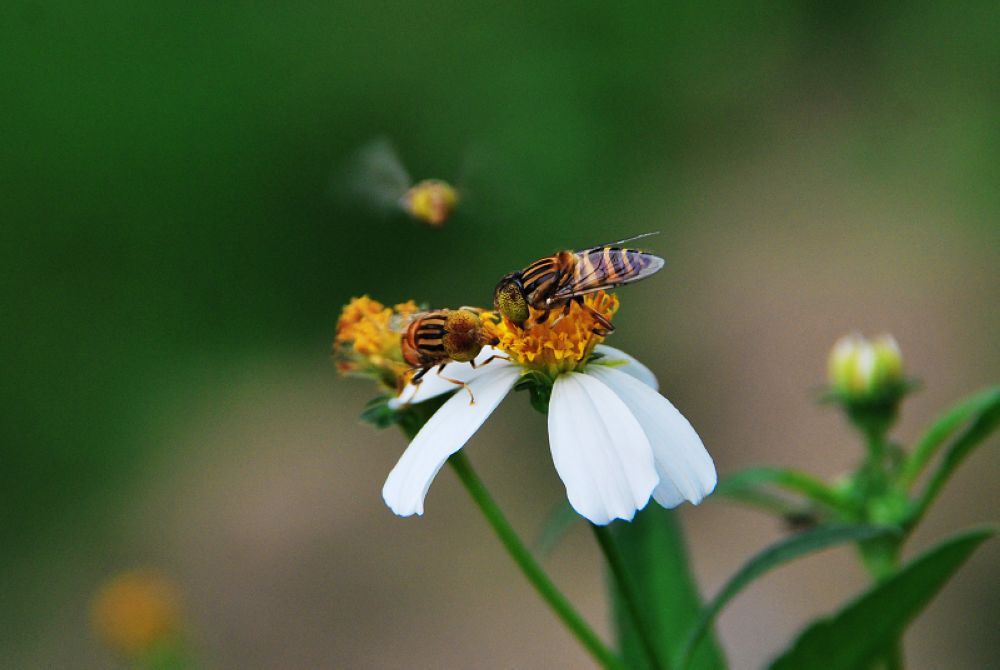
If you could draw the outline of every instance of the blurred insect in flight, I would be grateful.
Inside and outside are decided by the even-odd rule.
[[[409,382],[415,385],[420,383],[425,374],[436,366],[438,375],[444,379],[461,386],[469,392],[470,404],[474,403],[474,396],[466,383],[440,374],[449,362],[468,362],[473,368],[477,367],[475,360],[484,346],[497,343],[484,329],[478,308],[463,307],[457,310],[440,309],[419,314],[414,317],[401,337],[401,349],[404,360],[418,371]],[[500,356],[492,356],[478,365],[487,364]]]
[[[600,325],[594,332],[603,336],[611,333],[615,328],[609,321],[585,304],[582,295],[645,279],[660,270],[664,264],[664,259],[649,253],[621,247],[621,244],[655,234],[648,233],[620,241],[576,251],[563,251],[535,261],[522,270],[505,275],[496,286],[494,294],[494,308],[514,323],[524,326],[530,317],[529,307],[542,311],[535,323],[544,323],[552,310],[562,307],[565,315],[574,301],[590,312]]]
[[[387,139],[383,138],[371,142],[360,150],[347,177],[349,191],[382,211],[402,211],[411,217],[432,227],[439,228],[451,215],[459,203],[459,192],[453,185],[438,179],[427,179],[414,183],[392,144]]]

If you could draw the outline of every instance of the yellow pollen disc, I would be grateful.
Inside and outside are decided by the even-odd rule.
[[[499,341],[495,346],[507,354],[511,360],[525,367],[542,371],[551,378],[562,372],[579,369],[590,357],[596,344],[602,342],[604,338],[593,331],[602,327],[589,310],[572,302],[565,316],[561,306],[551,311],[547,320],[539,325],[536,321],[544,312],[529,307],[531,316],[526,323],[531,325],[523,328],[494,312],[484,313],[483,324],[488,333]],[[609,321],[619,308],[619,302],[616,296],[601,291],[584,296],[584,303]]]

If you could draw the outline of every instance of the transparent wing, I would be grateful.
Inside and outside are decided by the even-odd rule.
[[[549,300],[560,300],[603,290],[607,290],[624,284],[636,282],[646,278],[658,272],[666,262],[661,258],[652,254],[632,251],[643,259],[645,265],[626,274],[612,276],[603,263],[599,265],[595,264],[594,269],[582,276],[569,281],[555,290]],[[578,259],[596,251],[601,251],[605,247],[593,247],[584,251],[574,252]]]
[[[412,185],[410,176],[389,138],[381,137],[367,144],[357,151],[341,174],[335,180],[334,189],[350,198],[382,211],[399,210],[400,199]]]

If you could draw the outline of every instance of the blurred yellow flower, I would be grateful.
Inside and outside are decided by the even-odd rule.
[[[155,572],[147,570],[138,570],[120,574],[104,584],[97,593],[92,604],[91,619],[94,630],[109,647],[127,656],[136,656],[175,634],[180,629],[180,599],[176,587],[170,580]]]

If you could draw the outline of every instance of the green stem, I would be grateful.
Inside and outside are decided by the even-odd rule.
[[[901,547],[901,539],[896,537],[879,537],[859,542],[859,548],[863,563],[875,582],[881,582],[894,574],[899,566],[899,558]]]
[[[461,481],[512,558],[535,589],[572,633],[603,668],[621,670],[623,666],[619,658],[605,645],[557,588],[517,535],[476,473],[465,455],[460,451],[450,457],[449,462]]]
[[[660,670],[665,667],[658,657],[653,638],[642,613],[637,592],[630,579],[621,556],[607,527],[590,524],[600,547],[607,561],[620,594],[634,626],[644,651],[653,670]]]

